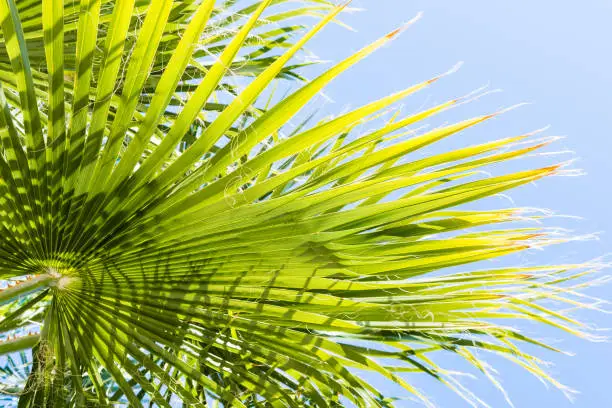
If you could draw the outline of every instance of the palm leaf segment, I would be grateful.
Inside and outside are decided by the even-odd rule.
[[[407,161],[406,155],[493,117],[486,115],[406,137],[408,128],[461,102],[456,99],[403,118],[397,116],[367,132],[357,132],[358,125],[377,122],[393,104],[436,81],[435,77],[332,119],[291,127],[288,122],[337,75],[397,35],[398,29],[341,62],[271,106],[258,106],[275,79],[297,77],[296,53],[343,9],[318,0],[294,9],[270,0],[246,5],[211,1],[131,0],[32,1],[0,0],[2,47],[0,51],[1,197],[0,275],[11,284],[0,292],[2,344],[1,355],[32,348],[33,363],[18,406],[174,406],[178,400],[196,408],[216,401],[228,406],[338,406],[348,403],[369,407],[394,405],[357,373],[366,369],[401,385],[412,395],[429,403],[412,384],[409,376],[424,373],[451,387],[474,405],[481,402],[434,361],[438,351],[457,353],[498,384],[475,350],[501,355],[558,386],[540,367],[538,358],[520,350],[523,343],[547,346],[503,325],[501,319],[527,318],[579,334],[580,324],[538,303],[543,298],[580,307],[567,281],[582,274],[585,266],[569,265],[432,274],[435,270],[498,257],[556,241],[533,229],[503,228],[499,224],[529,217],[519,210],[471,211],[452,208],[557,173],[556,166],[479,179],[478,168],[527,154],[546,144],[523,135]],[[295,41],[290,40],[299,27],[288,24],[290,17],[327,11],[319,24]]]

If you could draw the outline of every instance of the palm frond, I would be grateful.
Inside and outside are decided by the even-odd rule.
[[[312,0],[294,6],[284,0],[242,1],[104,0],[57,1],[0,0],[0,125],[2,129],[0,277],[8,283],[0,293],[0,355],[9,356],[0,373],[24,380],[18,407],[150,406],[171,407],[181,401],[185,406],[280,407],[393,406],[395,402],[359,375],[366,370],[396,383],[421,402],[432,405],[411,379],[423,374],[448,386],[476,407],[484,403],[437,362],[440,355],[454,353],[501,387],[479,351],[501,356],[561,389],[528,346],[554,349],[509,324],[523,319],[588,338],[588,328],[565,313],[564,308],[597,307],[581,294],[586,276],[600,267],[592,264],[491,268],[480,262],[564,241],[545,229],[524,225],[540,217],[517,208],[472,211],[465,205],[564,171],[558,164],[490,177],[482,169],[537,152],[551,141],[531,133],[415,158],[422,149],[500,115],[498,111],[426,131],[419,125],[466,101],[463,97],[402,117],[395,107],[400,101],[447,76],[441,74],[343,114],[314,123],[304,110],[334,78],[397,36],[406,26],[391,32],[279,99],[269,97],[276,81],[299,77],[296,54],[346,7]],[[296,38],[301,28],[292,18],[323,15],[318,23]],[[31,348],[31,368],[15,371],[12,356],[21,351],[22,367]],[[0,393],[15,391],[7,380]]]

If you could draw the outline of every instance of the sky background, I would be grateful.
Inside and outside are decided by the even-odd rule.
[[[575,235],[599,233],[598,240],[578,241],[527,254],[518,261],[525,263],[587,261],[612,252],[612,220],[609,209],[612,168],[612,116],[609,111],[612,94],[612,0],[525,0],[503,1],[466,0],[354,0],[353,5],[367,10],[342,17],[356,32],[332,26],[309,44],[309,49],[322,59],[337,61],[424,11],[423,18],[389,46],[377,52],[335,81],[325,92],[333,102],[322,107],[326,113],[336,113],[348,107],[354,107],[446,71],[460,61],[465,62],[460,71],[406,101],[405,109],[409,111],[466,94],[483,85],[504,90],[445,114],[445,121],[459,120],[523,102],[531,104],[508,113],[490,123],[475,128],[436,148],[446,149],[524,133],[550,125],[547,135],[567,136],[548,151],[571,151],[552,157],[538,157],[522,163],[522,167],[544,165],[557,161],[577,159],[571,167],[584,170],[585,175],[578,177],[552,177],[510,192],[513,202],[497,202],[498,206],[525,206],[553,209],[557,214],[578,216],[583,219],[557,217],[546,221],[546,225],[571,229]],[[612,343],[588,343],[555,330],[527,327],[527,331],[538,335],[573,353],[574,357],[539,351],[540,355],[555,364],[548,369],[561,382],[580,391],[573,404],[558,390],[545,388],[536,378],[516,367],[495,360],[504,384],[516,407],[612,407]],[[417,381],[441,408],[466,406],[449,391],[427,380]],[[483,379],[465,383],[493,407],[507,406],[502,395]],[[572,315],[599,327],[612,327],[610,315],[583,311]],[[590,289],[589,294],[608,299],[612,286]],[[511,163],[503,168],[513,171],[515,164]],[[500,262],[516,263],[516,258]]]

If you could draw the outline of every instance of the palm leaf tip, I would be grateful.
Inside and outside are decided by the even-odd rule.
[[[567,389],[548,374],[530,346],[557,349],[518,330],[526,320],[597,341],[590,328],[569,316],[574,309],[602,309],[601,302],[584,294],[602,263],[512,267],[490,266],[493,259],[573,240],[539,225],[549,215],[516,208],[471,210],[469,204],[555,174],[564,174],[563,165],[550,165],[492,176],[485,169],[543,150],[554,138],[536,137],[537,132],[422,155],[422,150],[504,113],[496,112],[430,129],[421,125],[439,114],[486,94],[484,89],[402,117],[396,104],[455,71],[458,67],[330,119],[308,114],[305,108],[336,77],[406,29],[394,30],[310,80],[296,86],[283,98],[269,97],[277,83],[300,76],[298,58],[307,41],[336,19],[342,8],[321,0],[293,3],[282,0],[263,1],[83,0],[79,2],[0,0],[2,37],[0,51],[0,227],[0,276],[7,284],[0,289],[0,400],[5,406],[34,407],[134,406],[169,407],[179,402],[193,407],[403,406],[405,397],[387,397],[360,373],[368,372],[402,386],[407,397],[433,405],[416,385],[420,374],[442,383],[477,407],[485,404],[461,383],[459,371],[442,366],[444,356],[455,355],[505,393],[484,355],[501,356],[556,387]],[[328,14],[299,38],[302,16]]]

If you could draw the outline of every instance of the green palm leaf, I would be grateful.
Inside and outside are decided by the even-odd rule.
[[[397,102],[443,78],[438,76],[318,124],[303,118],[305,106],[337,76],[400,33],[396,30],[342,61],[280,100],[269,95],[276,81],[300,77],[295,59],[306,43],[344,10],[321,0],[292,5],[284,0],[252,2],[200,0],[102,0],[58,1],[0,0],[2,43],[0,50],[0,122],[2,133],[0,220],[3,230],[0,252],[0,277],[11,284],[0,292],[0,354],[9,359],[0,374],[24,379],[18,407],[153,406],[206,406],[265,407],[340,406],[386,407],[395,403],[358,374],[366,370],[396,383],[425,404],[431,404],[410,379],[421,373],[447,385],[475,406],[482,402],[436,361],[439,355],[455,353],[500,386],[477,350],[506,358],[561,389],[524,346],[551,347],[503,323],[523,318],[585,337],[585,327],[562,312],[564,307],[591,307],[579,292],[587,283],[580,279],[598,267],[590,264],[488,269],[470,264],[562,241],[544,229],[526,228],[518,222],[539,217],[517,209],[473,211],[460,206],[560,172],[558,165],[494,176],[484,175],[483,168],[532,153],[550,142],[527,134],[413,159],[415,152],[499,115],[489,114],[426,131],[413,127],[465,101],[462,97],[402,118],[383,119]],[[15,352],[32,349],[31,371],[13,370]],[[298,38],[294,17],[322,16],[320,22]],[[359,131],[364,123],[375,130]]]

